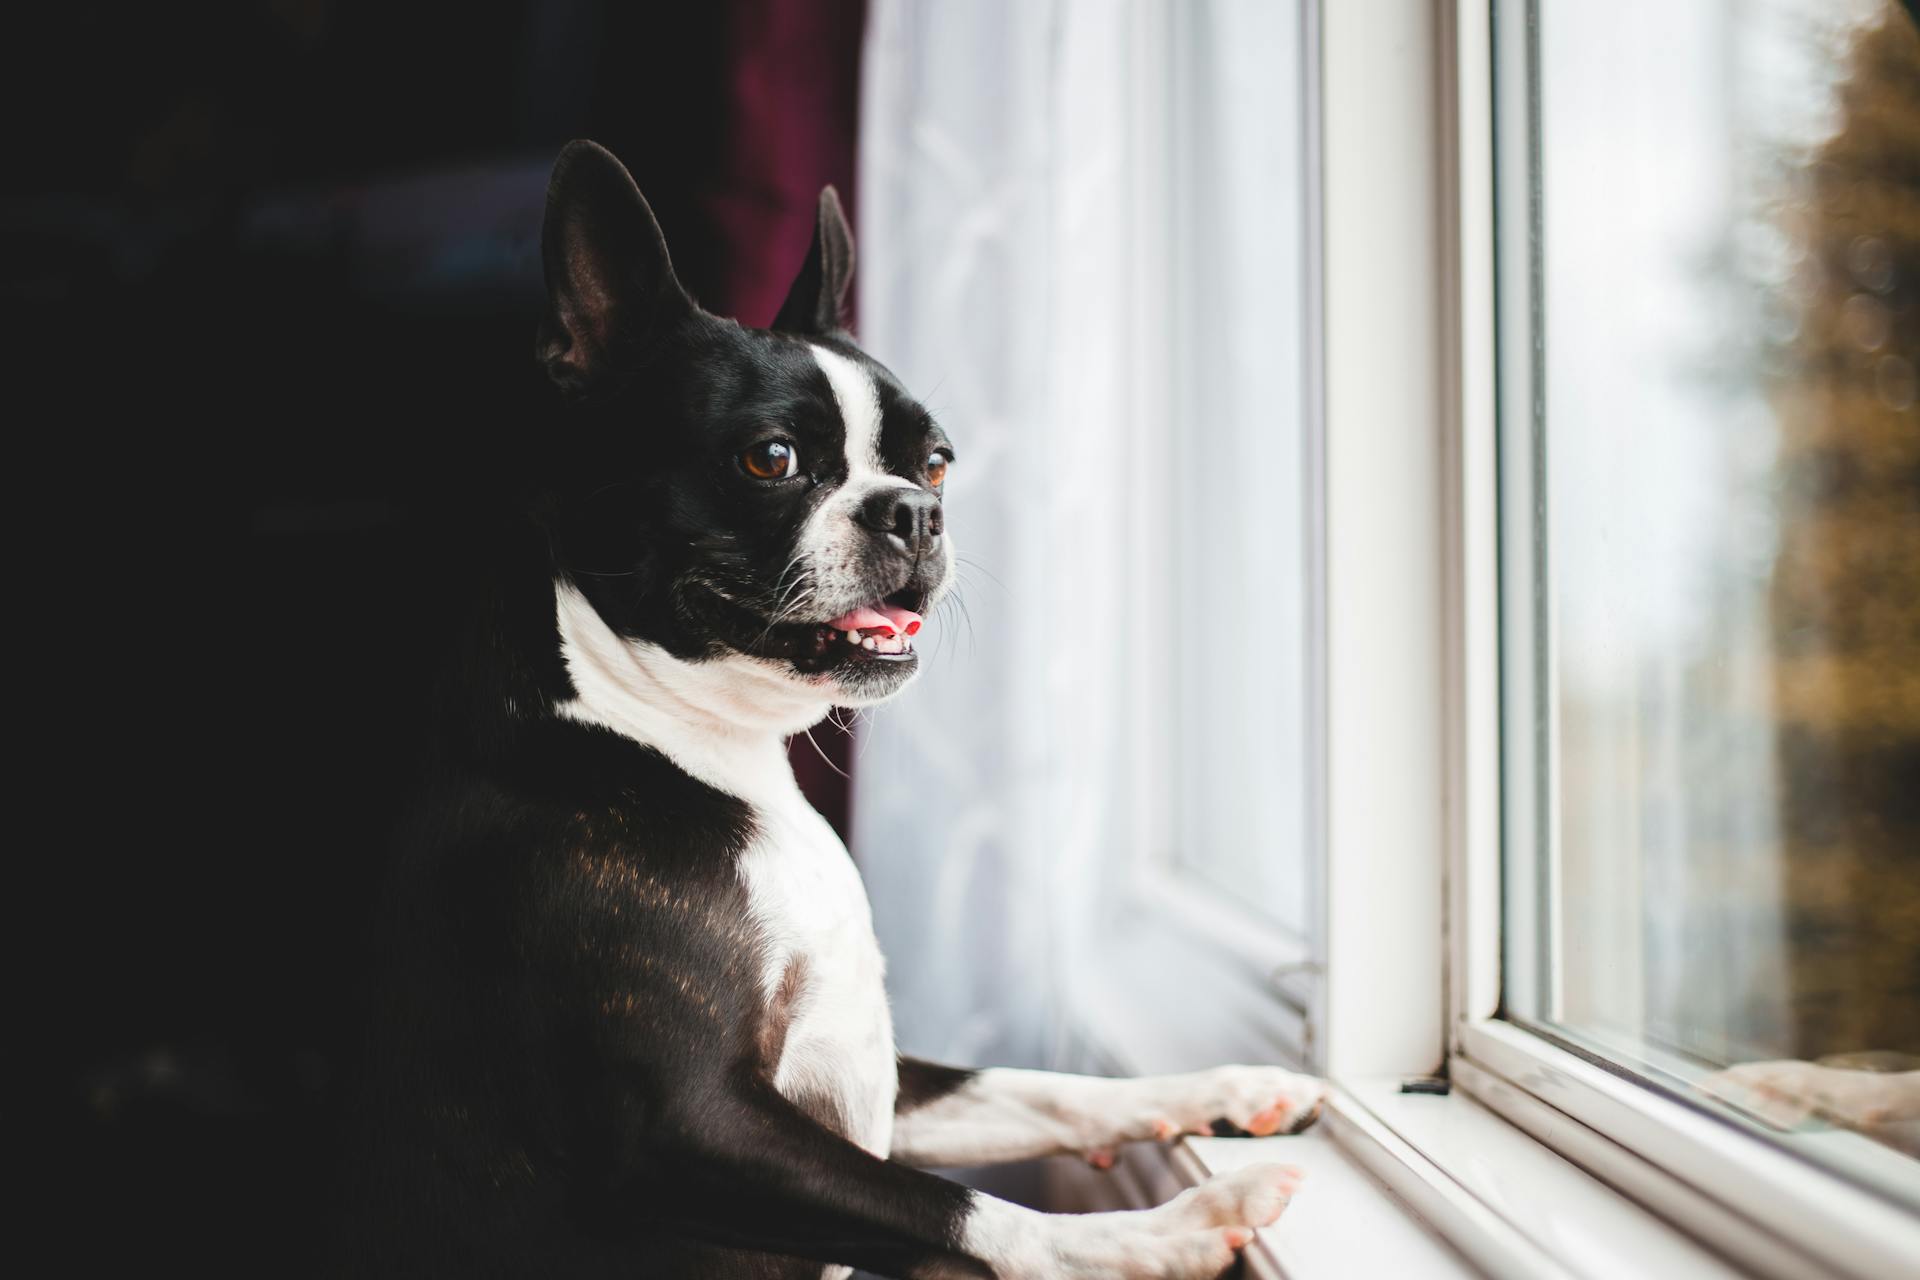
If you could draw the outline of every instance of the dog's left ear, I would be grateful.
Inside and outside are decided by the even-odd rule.
[[[814,242],[771,328],[799,334],[825,335],[841,329],[845,298],[852,278],[854,254],[852,236],[838,194],[830,184],[820,191]]]

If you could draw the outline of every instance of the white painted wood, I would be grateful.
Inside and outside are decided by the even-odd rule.
[[[1445,570],[1445,731],[1449,1026],[1493,1015],[1499,1004],[1501,975],[1500,686],[1498,488],[1491,17],[1488,5],[1448,1],[1441,31],[1443,109],[1451,108],[1441,142],[1447,233],[1439,245],[1449,278],[1445,370],[1450,383],[1442,465]]]
[[[1444,644],[1440,463],[1448,380],[1443,371],[1440,182],[1437,135],[1439,12],[1423,0],[1344,0],[1322,6],[1324,305],[1326,448],[1327,717],[1326,1012],[1322,1059],[1327,1074],[1344,1077],[1432,1072],[1443,1061],[1442,872],[1444,857],[1443,662]]]
[[[1461,1045],[1471,1070],[1462,1073],[1462,1083],[1489,1104],[1539,1129],[1544,1137],[1579,1159],[1583,1128],[1605,1138],[1633,1160],[1607,1160],[1604,1173],[1628,1194],[1654,1204],[1699,1236],[1741,1249],[1743,1232],[1752,1264],[1764,1264],[1771,1251],[1783,1265],[1764,1268],[1765,1275],[1828,1274],[1866,1279],[1911,1274],[1920,1255],[1920,1219],[1889,1200],[1853,1186],[1779,1146],[1612,1073],[1511,1024],[1489,1020],[1465,1028]],[[1575,1123],[1548,1125],[1510,1100],[1500,1086],[1507,1085]],[[1674,1185],[1690,1189],[1687,1200],[1671,1194]]]

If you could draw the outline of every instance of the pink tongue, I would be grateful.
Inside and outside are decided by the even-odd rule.
[[[923,625],[923,616],[911,610],[883,602],[877,602],[870,605],[860,606],[825,624],[835,630],[844,631],[853,630],[884,629],[888,634],[903,633],[908,636],[916,635]]]

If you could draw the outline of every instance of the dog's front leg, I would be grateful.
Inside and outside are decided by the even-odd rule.
[[[650,1215],[684,1233],[730,1247],[848,1264],[889,1276],[999,1280],[1215,1280],[1253,1236],[1253,1229],[1276,1220],[1297,1185],[1298,1172],[1275,1165],[1254,1166],[1206,1184],[1152,1210],[1084,1215],[1039,1213],[872,1154],[823,1127],[760,1082],[749,1081],[672,1101],[625,1141],[636,1191],[644,1188]]]
[[[1171,1140],[1179,1135],[1236,1132],[1259,1136],[1300,1131],[1317,1116],[1325,1091],[1324,1082],[1275,1067],[1229,1066],[1187,1074],[1116,1080],[1000,1067],[968,1072],[903,1058],[893,1149],[895,1159],[921,1167],[977,1165],[1069,1153],[1082,1155],[1102,1168],[1112,1163],[1115,1148],[1130,1141]]]

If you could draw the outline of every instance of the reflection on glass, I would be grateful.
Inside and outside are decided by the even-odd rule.
[[[1539,34],[1543,422],[1538,463],[1547,522],[1537,572],[1549,633],[1536,648],[1552,752],[1547,769],[1543,956],[1509,957],[1549,974],[1539,1007],[1515,1012],[1557,1024],[1602,1053],[1721,1101],[1769,1131],[1824,1134],[1811,1148],[1874,1181],[1920,1186],[1920,1166],[1888,1153],[1920,1154],[1920,301],[1920,36],[1900,3],[1750,0],[1681,5],[1638,0],[1602,5],[1543,2]]]

